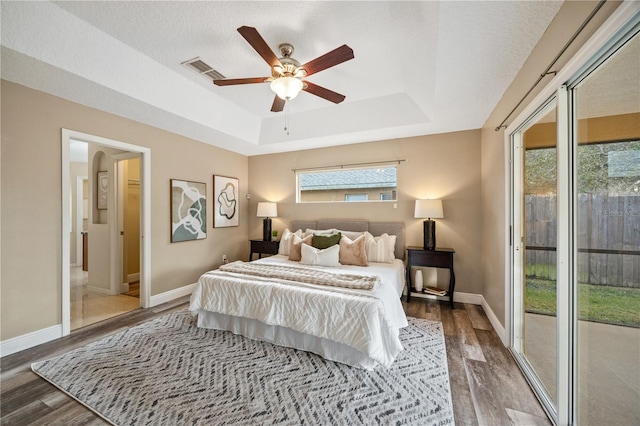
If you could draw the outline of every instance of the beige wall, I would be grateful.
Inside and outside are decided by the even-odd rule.
[[[294,219],[346,218],[379,221],[404,221],[407,245],[422,246],[423,241],[422,220],[413,218],[415,200],[422,198],[442,198],[445,218],[437,220],[437,246],[455,248],[456,292],[482,293],[481,248],[481,205],[480,130],[436,135],[410,138],[268,155],[254,156],[249,158],[250,181],[249,234],[251,238],[262,238],[262,220],[256,217],[257,202],[266,200],[278,203],[278,218],[273,218],[273,229],[281,232]],[[295,204],[296,183],[295,176],[291,169],[401,159],[408,160],[398,165],[398,202],[342,203],[311,203]]]
[[[502,324],[505,325],[505,286],[507,277],[505,275],[505,258],[507,247],[505,247],[505,237],[507,230],[505,223],[505,205],[508,201],[506,194],[507,185],[505,170],[505,158],[504,131],[497,132],[493,129],[486,128],[482,130],[482,204],[483,230],[481,251],[485,254],[482,258],[482,266],[484,285],[482,293],[486,301]]]
[[[248,253],[246,195],[248,186],[247,157],[71,102],[3,80],[1,88],[1,141],[2,145],[1,172],[1,307],[1,341],[61,323],[61,127],[151,148],[151,294],[155,295],[196,282],[201,273],[220,264],[222,254],[227,254],[230,259],[246,258]],[[213,229],[210,214],[208,220],[208,237],[203,240],[170,244],[169,182],[171,178],[187,179],[207,183],[208,212],[212,212],[212,174],[238,177],[240,182],[240,227]]]

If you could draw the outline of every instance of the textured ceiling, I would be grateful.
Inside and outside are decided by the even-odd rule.
[[[563,3],[556,1],[388,2],[212,2],[2,2],[2,78],[247,155],[480,128]],[[336,105],[304,92],[287,105],[289,132],[284,132],[285,114],[269,112],[274,97],[267,84],[218,87],[180,64],[197,56],[229,78],[269,76],[269,67],[236,30],[241,25],[255,26],[275,53],[279,44],[287,41],[295,46],[294,57],[304,63],[345,43],[354,49],[355,59],[308,77],[312,82],[346,95],[346,101]]]

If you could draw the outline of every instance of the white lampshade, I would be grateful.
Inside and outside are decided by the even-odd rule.
[[[271,82],[270,87],[272,91],[276,93],[277,96],[284,100],[289,100],[294,99],[297,95],[303,88],[303,83],[300,79],[290,76],[284,76],[276,79]]]
[[[269,202],[259,202],[257,209],[257,217],[277,217],[277,203]]]
[[[416,200],[415,207],[414,218],[444,218],[443,212],[442,201],[440,200]]]

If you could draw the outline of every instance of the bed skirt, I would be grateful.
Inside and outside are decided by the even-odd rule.
[[[197,325],[202,328],[224,330],[256,340],[264,341],[281,346],[289,347],[317,354],[326,359],[346,364],[355,367],[370,370],[376,368],[379,364],[364,353],[344,344],[299,332],[287,327],[266,324],[258,320],[248,318],[238,317],[203,310],[199,310]]]

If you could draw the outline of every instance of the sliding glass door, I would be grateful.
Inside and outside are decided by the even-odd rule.
[[[576,163],[576,206],[577,275],[574,284],[577,297],[577,420],[579,425],[640,425],[640,36],[636,35],[613,53],[607,60],[591,72],[573,89],[577,129],[573,144]]]
[[[602,43],[596,55],[578,67],[552,95],[510,132],[512,175],[512,258],[510,347],[515,358],[550,417],[557,424],[588,425],[640,425],[640,11],[636,10],[610,41]]]
[[[543,395],[550,409],[554,411],[557,402],[556,391],[557,352],[556,345],[556,245],[557,227],[556,190],[557,186],[556,173],[557,154],[556,149],[557,134],[556,129],[557,103],[554,96],[532,116],[514,136],[514,166],[518,171],[514,184],[515,222],[519,223],[515,232],[519,272],[514,278],[514,293],[518,301],[515,314],[519,326],[514,336],[514,346],[529,374],[536,378],[539,394]]]

